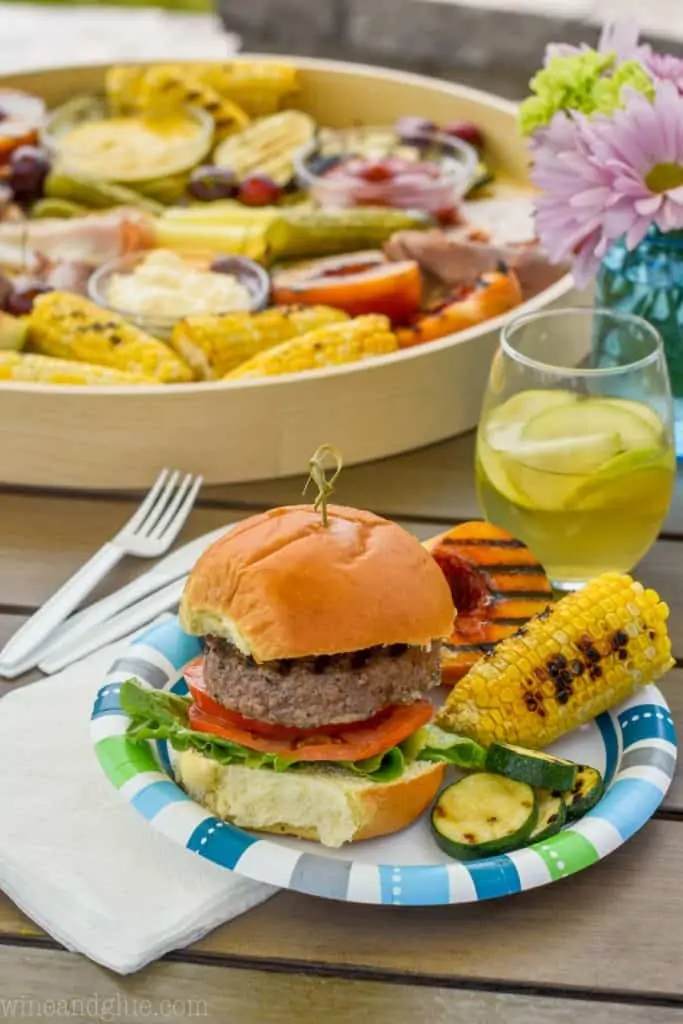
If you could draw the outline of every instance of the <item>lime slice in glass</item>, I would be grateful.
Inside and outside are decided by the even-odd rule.
[[[545,441],[561,438],[576,438],[599,434],[619,434],[621,450],[650,447],[658,442],[658,434],[648,420],[622,405],[607,399],[584,398],[573,404],[547,410],[529,419],[522,431],[522,439],[526,441]]]
[[[526,423],[538,415],[566,406],[570,406],[578,401],[578,397],[574,392],[563,390],[532,390],[517,393],[499,406],[491,410],[485,420],[484,431],[486,439],[493,447],[498,448],[500,439],[502,439],[502,447],[506,448],[505,439],[521,431]]]
[[[666,514],[671,497],[675,480],[675,457],[671,450],[650,447],[621,453],[607,463],[595,474],[583,483],[572,497],[571,506],[578,511],[625,508],[636,509],[641,512]]]
[[[507,461],[504,455],[490,447],[480,435],[478,443],[478,456],[482,471],[488,482],[500,495],[514,504],[522,508],[533,509],[534,505],[523,491],[511,481],[507,467]]]

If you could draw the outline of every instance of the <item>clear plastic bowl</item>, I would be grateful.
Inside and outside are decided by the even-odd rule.
[[[113,304],[108,297],[109,285],[114,275],[132,274],[136,268],[153,250],[144,250],[119,257],[107,262],[94,271],[88,282],[88,296],[100,306],[110,309],[155,337],[166,339],[170,336],[176,323],[184,317],[178,316],[173,317],[155,316],[134,312]],[[269,300],[271,283],[269,274],[261,265],[245,257],[229,255],[222,255],[194,252],[176,252],[194,268],[209,270],[212,264],[219,258],[227,273],[233,274],[250,294],[249,312],[255,312],[265,308]],[[211,314],[232,313],[234,309],[214,309]],[[190,311],[184,315],[196,315]]]
[[[476,175],[479,158],[474,148],[458,139],[437,131],[425,132],[408,141],[401,138],[392,126],[361,126],[337,131],[324,129],[308,144],[297,151],[293,160],[299,185],[310,190],[312,197],[323,206],[340,208],[364,205],[379,205],[421,210],[436,215],[453,208],[469,189]],[[407,166],[401,175],[389,180],[369,181],[343,174],[343,165],[355,157],[376,163],[395,156],[419,164],[429,163],[437,171],[431,179],[419,166],[412,175]],[[322,161],[330,161],[325,170],[321,170]],[[331,164],[337,158],[336,167]]]

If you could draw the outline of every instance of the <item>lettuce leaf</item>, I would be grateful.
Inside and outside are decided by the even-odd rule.
[[[486,750],[474,741],[460,735],[447,732],[436,726],[429,723],[422,731],[422,744],[419,754],[420,760],[441,761],[464,770],[483,770],[485,765]]]
[[[307,763],[294,757],[256,751],[228,739],[192,729],[188,715],[192,699],[165,691],[146,689],[134,680],[129,680],[121,686],[120,701],[122,709],[131,719],[126,733],[132,740],[166,740],[177,751],[192,749],[224,765],[237,764],[252,768],[269,768],[278,772],[295,769]],[[486,754],[485,749],[471,739],[449,733],[431,724],[420,729],[401,744],[373,757],[357,761],[320,762],[316,764],[343,768],[375,782],[391,782],[401,777],[407,765],[414,760],[442,762],[464,770],[483,770]]]
[[[188,717],[188,711],[193,699],[164,691],[146,689],[133,680],[128,680],[121,686],[120,697],[121,708],[131,720],[126,733],[132,740],[166,740],[177,751],[192,749],[224,765],[237,764],[252,768],[270,768],[276,771],[291,770],[306,763],[292,757],[256,751],[230,740],[192,729]],[[400,778],[405,768],[406,758],[397,746],[374,757],[354,762],[316,762],[322,764],[345,768],[372,781],[387,782]]]

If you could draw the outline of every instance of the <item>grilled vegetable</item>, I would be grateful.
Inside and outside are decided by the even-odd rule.
[[[437,843],[444,852],[457,859],[467,860],[500,854],[523,845],[537,824],[536,796],[532,787],[524,783],[486,772],[468,776],[442,790],[432,810],[430,823]]]
[[[325,326],[271,348],[249,360],[227,375],[225,379],[232,380],[299,372],[345,364],[395,351],[397,347],[395,336],[386,317],[379,315],[370,315],[343,322]]]
[[[44,190],[45,196],[50,199],[70,202],[93,209],[105,209],[118,206],[128,206],[137,207],[153,215],[163,213],[165,208],[162,203],[145,196],[139,191],[128,186],[91,177],[67,173],[57,170],[50,173],[46,180]]]
[[[13,316],[0,310],[0,351],[5,350],[20,351],[24,346],[28,330],[26,318]]]
[[[536,797],[538,818],[536,826],[527,839],[529,843],[542,841],[547,839],[559,832],[567,820],[567,808],[562,794],[545,789],[535,789]]]
[[[71,130],[63,132],[54,143],[62,169],[75,174],[129,183],[187,171],[200,162],[210,152],[214,134],[213,123],[207,114],[193,108],[157,113],[150,111],[123,117],[105,117],[75,125]]]
[[[265,175],[281,186],[287,184],[293,176],[293,154],[311,139],[315,131],[315,123],[309,115],[299,111],[287,110],[253,122],[249,127],[228,138],[215,150],[213,159],[215,164],[231,169],[240,181],[254,174]]]
[[[236,103],[219,92],[190,69],[181,64],[159,64],[147,69],[137,88],[137,108],[144,113],[155,115],[182,110],[187,107],[200,108],[213,119],[217,138],[223,138],[246,128],[250,121],[249,115]]]
[[[353,317],[370,313],[382,313],[396,323],[406,322],[419,306],[422,292],[422,282],[418,264],[413,261],[389,262],[380,251],[371,250],[311,261],[275,272],[273,276],[273,294],[275,301],[283,304],[301,302],[308,304],[327,304],[343,309]]]
[[[29,320],[29,349],[42,354],[144,375],[163,383],[191,381],[193,375],[186,363],[166,345],[126,321],[116,313],[102,308],[82,297],[64,292],[54,291],[36,298]]]
[[[553,600],[552,587],[540,564],[525,545],[501,529],[486,522],[474,521],[462,524],[425,542],[425,546],[429,550],[449,582],[457,614],[451,637],[442,646],[442,676],[444,684],[453,685],[486,653],[494,649],[499,641],[513,634],[532,616],[545,610]]]
[[[203,81],[212,86],[222,95],[230,98],[242,107],[252,118],[272,114],[283,106],[285,100],[290,99],[299,89],[298,71],[294,67],[266,62],[235,61],[227,63],[217,63],[191,64],[190,69]]]
[[[176,325],[171,338],[171,346],[187,361],[199,379],[219,379],[260,353],[290,339],[300,336],[318,328],[348,319],[344,312],[324,306],[304,307],[273,307],[257,313],[233,313],[215,316],[197,316],[185,318]]]
[[[255,117],[272,114],[282,106],[284,100],[294,94],[298,88],[298,74],[296,68],[263,62],[237,61],[204,63],[193,62],[169,66],[172,70],[181,72],[206,87],[210,87],[223,98],[231,99],[248,114]],[[119,112],[131,112],[139,109],[140,99],[150,68],[143,66],[132,67],[123,65],[110,68],[106,75],[106,91],[108,100],[113,110]]]
[[[380,207],[368,207],[337,209],[300,209],[293,207],[282,209],[280,216],[268,227],[267,238],[272,259],[291,259],[330,255],[369,248],[378,248],[396,231],[409,228],[428,227],[431,223],[428,217],[420,211],[410,211]]]
[[[520,285],[515,273],[506,269],[483,275],[473,290],[463,298],[448,302],[437,309],[422,316],[412,325],[399,331],[398,336],[400,347],[410,347],[432,341],[468,329],[516,308],[524,301]]]
[[[22,354],[16,352],[0,351],[0,382],[13,382],[76,385],[157,385],[158,381],[139,373],[132,373],[82,362],[77,362],[40,355]]]
[[[217,199],[208,202],[204,201],[185,207],[170,207],[164,211],[162,219],[166,222],[176,222],[188,225],[224,225],[230,227],[253,227],[259,225],[266,226],[279,218],[283,214],[280,207],[247,207],[235,199]]]
[[[546,746],[574,728],[585,723],[632,695],[640,687],[656,680],[672,667],[671,644],[665,624],[670,611],[653,590],[648,590],[628,576],[607,572],[588,583],[584,588],[561,599],[554,607],[530,620],[519,635],[502,640],[492,654],[480,660],[451,692],[437,716],[438,726],[472,738],[485,745],[498,741],[536,749]]]
[[[50,198],[43,198],[34,203],[31,207],[30,213],[31,219],[53,218],[68,219],[75,217],[79,217],[90,212],[87,206],[64,199]]]
[[[171,204],[177,203],[185,198],[191,171],[180,171],[176,173],[138,181],[135,182],[135,191],[148,200],[161,204],[164,213]]]
[[[602,797],[604,790],[604,781],[599,771],[589,766],[579,766],[575,782],[570,792],[563,793],[568,819],[573,820],[580,817],[594,807]]]
[[[189,251],[193,250],[224,255],[242,255],[257,260],[263,259],[266,253],[266,226],[257,222],[253,225],[233,226],[219,222],[213,223],[202,222],[196,223],[157,218],[153,225],[153,247]]]
[[[485,766],[487,770],[538,787],[561,791],[571,790],[575,782],[578,768],[575,763],[541,752],[531,751],[509,744],[494,743],[488,748]]]

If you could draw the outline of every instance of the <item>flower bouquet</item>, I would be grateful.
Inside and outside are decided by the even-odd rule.
[[[638,314],[651,322],[662,333],[675,398],[683,399],[683,60],[639,44],[637,26],[625,23],[606,26],[597,48],[549,45],[543,67],[530,82],[531,94],[520,106],[520,128],[530,141],[533,162],[532,179],[539,192],[536,202],[536,230],[554,263],[571,259],[576,283],[581,288],[596,280],[596,305]]]

